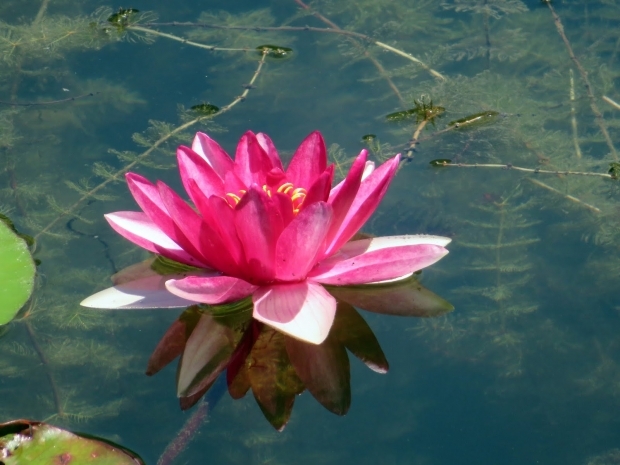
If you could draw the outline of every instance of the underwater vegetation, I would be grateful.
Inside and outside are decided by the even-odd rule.
[[[548,449],[544,457],[579,464],[609,449],[617,423],[611,412],[620,405],[618,277],[620,273],[619,143],[620,125],[620,42],[617,36],[620,5],[617,1],[419,0],[408,2],[331,0],[262,2],[250,8],[218,2],[152,2],[147,12],[135,6],[61,0],[7,0],[0,3],[0,211],[36,241],[37,276],[33,298],[9,326],[0,327],[0,414],[5,418],[28,417],[70,427],[116,430],[122,417],[130,423],[121,433],[151,464],[185,422],[165,387],[142,375],[158,336],[179,316],[173,312],[105,313],[79,307],[82,297],[109,287],[109,276],[149,255],[117,237],[102,220],[105,212],[136,209],[126,191],[125,174],[131,171],[179,188],[174,150],[201,130],[214,136],[230,154],[244,130],[268,133],[276,140],[283,160],[290,160],[299,141],[313,129],[323,132],[336,183],[344,178],[362,147],[378,165],[402,153],[400,164],[386,197],[364,229],[374,235],[432,234],[452,238],[451,254],[420,276],[422,283],[455,304],[454,313],[429,320],[369,319],[393,366],[403,373],[380,416],[380,433],[356,418],[331,425],[301,400],[288,429],[306,429],[304,441],[331,446],[308,452],[298,463],[337,463],[343,459],[341,449],[364,437],[354,455],[360,463],[417,458],[434,464],[453,458],[438,450],[420,451],[415,442],[439,430],[418,425],[435,400],[434,391],[416,388],[408,357],[416,352],[416,376],[428,369],[447,377],[455,370],[499,412],[516,419],[534,417],[570,426],[563,437],[572,446],[559,447],[542,426],[535,430]],[[244,463],[289,463],[302,440],[288,430],[280,436],[248,422],[262,423],[254,403],[221,401],[213,415],[220,428],[204,428],[203,435],[217,444],[209,450],[198,440],[179,453],[186,460],[202,457]],[[370,418],[383,385],[371,380],[355,396],[362,417]],[[157,424],[162,416],[171,419],[146,435],[131,435],[133,425]],[[498,452],[482,447],[472,456],[483,461]],[[398,425],[396,411],[407,419]]]

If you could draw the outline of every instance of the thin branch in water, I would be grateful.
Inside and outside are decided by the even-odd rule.
[[[46,13],[48,5],[50,1],[51,0],[43,0],[38,11],[36,16],[33,22],[33,24],[37,24],[38,23],[42,20]]]
[[[534,179],[528,178],[529,181],[538,186],[562,196],[566,199],[574,203],[576,203],[588,209],[597,213],[601,213],[600,209],[577,198],[571,195],[565,194],[558,190],[540,181]]]
[[[607,96],[602,96],[602,99],[613,107],[620,110],[620,104],[619,104]]]
[[[243,52],[254,51],[254,49],[248,48],[230,48],[218,47],[199,43],[180,37],[174,35],[161,32],[145,27],[135,25],[131,25],[126,28],[136,31],[140,31],[145,33],[162,37],[180,42],[189,45],[205,49],[211,51],[241,51]]]
[[[52,391],[52,395],[56,412],[59,417],[63,417],[64,413],[60,399],[58,389],[51,371],[49,363],[45,354],[37,341],[35,333],[27,318],[28,318],[28,311],[21,321],[24,323],[27,333],[43,367]],[[31,301],[31,308],[33,304],[33,301]]]
[[[575,104],[575,97],[574,82],[573,71],[571,67],[569,75],[570,77],[570,89],[569,96],[570,94],[571,117],[571,125],[572,129],[573,141],[577,158],[582,158],[582,153],[579,145],[577,124]]]
[[[92,97],[99,94],[100,92],[88,93],[73,97],[69,97],[69,98],[51,101],[37,102],[22,102],[24,103],[16,102],[0,101],[0,105],[18,106],[22,106],[26,107],[31,106],[38,106],[58,104],[62,103],[69,102],[88,97]]]
[[[520,171],[523,172],[538,174],[565,175],[590,176],[601,177],[611,179],[616,179],[612,174],[593,172],[585,172],[554,170],[547,170],[536,168],[526,168],[513,165],[509,163],[507,164],[477,164],[455,163],[451,163],[448,161],[441,161],[441,160],[431,164],[437,167],[479,168],[499,169]]]
[[[72,205],[66,209],[34,236],[35,241],[43,234],[50,230],[54,226],[62,219],[76,210],[83,202],[97,193],[113,181],[118,181],[126,173],[145,159],[160,146],[173,136],[202,121],[213,118],[227,112],[240,102],[246,98],[260,74],[266,59],[268,51],[264,51],[258,63],[258,65],[249,83],[242,94],[236,97],[233,101],[216,112],[208,115],[200,116],[179,126],[159,139],[150,147],[145,151],[136,157],[135,160],[113,174],[98,185],[84,194]]]
[[[577,67],[584,82],[587,94],[590,100],[590,105],[595,117],[595,119],[602,133],[613,156],[615,161],[619,161],[618,155],[607,129],[604,118],[597,105],[587,73],[575,55],[571,45],[564,31],[564,28],[560,18],[557,14],[550,0],[544,0],[549,8],[554,20],[557,30],[565,44],[570,57]]]

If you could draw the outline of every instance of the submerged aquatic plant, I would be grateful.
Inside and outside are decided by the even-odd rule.
[[[303,141],[285,171],[272,140],[267,135],[248,131],[240,138],[234,162],[215,141],[205,134],[197,133],[191,149],[182,145],[177,151],[181,178],[196,211],[161,181],[155,185],[136,173],[126,175],[129,187],[142,212],[118,212],[105,215],[108,222],[122,236],[147,250],[188,266],[181,275],[166,280],[146,278],[136,281],[134,288],[110,288],[84,300],[81,305],[99,308],[156,307],[183,307],[195,302],[213,305],[233,302],[252,297],[254,318],[293,337],[316,344],[326,339],[334,319],[337,300],[323,287],[355,285],[402,279],[444,257],[450,239],[436,236],[394,236],[350,241],[378,206],[398,168],[399,154],[376,169],[364,150],[358,155],[344,181],[332,188],[334,168],[327,165],[327,154],[322,136],[315,131]]]

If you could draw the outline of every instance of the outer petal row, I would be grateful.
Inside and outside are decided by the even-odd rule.
[[[367,178],[363,179],[359,188],[337,232],[333,234],[325,252],[325,256],[329,256],[339,250],[359,230],[372,214],[379,204],[384,196],[391,181],[396,173],[399,162],[399,155],[396,155],[371,173]],[[345,187],[344,183],[340,188],[341,192]],[[340,196],[339,191],[333,200]]]
[[[443,246],[450,242],[450,239],[436,236],[392,236],[355,241],[348,243],[337,253],[320,263],[309,273],[308,278],[321,283],[335,285],[349,285],[364,284],[401,278],[434,263],[449,252]]]
[[[254,318],[280,331],[302,340],[315,344],[319,344],[324,341],[328,334],[333,322],[336,310],[336,301],[321,285],[307,281],[296,283],[267,286],[259,288],[253,295],[254,308],[253,313]]]

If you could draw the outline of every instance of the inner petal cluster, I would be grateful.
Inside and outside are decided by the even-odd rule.
[[[286,195],[291,199],[292,208],[295,215],[299,213],[307,196],[307,189],[300,187],[296,188],[292,183],[286,182],[278,187],[276,191],[278,193]],[[240,189],[237,194],[230,192],[225,194],[225,198],[229,206],[234,209],[240,202],[243,197],[248,191],[244,189]],[[261,189],[271,198],[272,196],[272,191],[270,187],[264,184]]]

